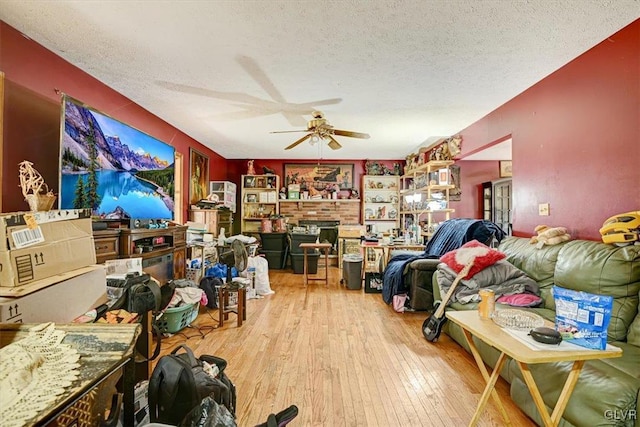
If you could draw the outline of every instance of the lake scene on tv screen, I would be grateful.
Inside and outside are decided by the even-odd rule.
[[[89,108],[65,96],[64,102],[64,113],[61,136],[61,156],[60,209],[91,208],[94,215],[108,219],[140,218],[155,219],[173,219],[174,201],[174,162],[175,148],[132,127]]]

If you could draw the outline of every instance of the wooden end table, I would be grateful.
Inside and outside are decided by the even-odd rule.
[[[300,243],[299,247],[303,250],[303,262],[304,283],[306,287],[309,281],[324,281],[326,286],[328,287],[328,252],[332,247],[332,243]],[[308,277],[308,249],[324,249],[325,271],[324,277],[316,277],[312,278]]]
[[[462,328],[467,342],[478,367],[487,383],[469,426],[475,426],[490,396],[493,398],[505,421],[509,424],[509,418],[497,393],[494,389],[498,376],[508,356],[514,359],[518,365],[545,426],[557,426],[564,411],[586,360],[622,357],[622,350],[616,347],[610,350],[593,350],[576,346],[574,350],[561,351],[547,350],[535,350],[529,347],[492,321],[481,319],[477,310],[471,311],[449,311],[445,313],[449,320]],[[551,415],[547,412],[545,404],[529,368],[529,364],[559,362],[572,361],[573,365]],[[494,368],[490,376],[471,335],[478,338],[501,352]]]
[[[239,328],[246,319],[246,286],[241,284],[236,288],[229,287],[226,284],[222,286],[216,286],[218,294],[218,305],[219,317],[218,321],[221,328],[224,324],[224,321],[229,319],[229,313],[235,313],[237,316],[237,325]],[[235,307],[229,306],[229,297],[231,293],[237,293],[237,304]]]

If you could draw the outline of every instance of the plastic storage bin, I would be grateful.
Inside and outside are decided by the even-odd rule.
[[[363,257],[358,254],[348,254],[343,256],[343,279],[347,288],[350,289],[361,289],[362,283],[362,271]]]
[[[181,306],[166,309],[161,318],[157,320],[157,326],[161,333],[176,333],[190,325],[193,320],[197,317],[197,304],[189,304]]]
[[[294,274],[304,274],[304,253],[291,253],[291,262]],[[317,274],[318,268],[318,260],[321,254],[317,251],[313,252],[308,252],[307,256],[308,258],[308,274]]]
[[[267,260],[269,269],[284,269],[285,254],[285,250],[265,250],[263,249],[259,251],[261,255],[264,255]]]
[[[303,250],[298,246],[302,243],[315,243],[318,238],[318,234],[298,233],[291,233],[291,249],[290,247],[291,254],[302,254]]]
[[[263,250],[270,251],[284,251],[287,244],[287,232],[274,232],[272,233],[260,233],[261,245]]]

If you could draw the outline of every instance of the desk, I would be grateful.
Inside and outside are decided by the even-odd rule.
[[[130,426],[134,425],[134,347],[141,330],[141,326],[137,324],[97,324],[56,324],[54,328],[67,332],[62,342],[76,349],[80,355],[78,372],[79,376],[48,408],[39,414],[37,419],[30,420],[27,424],[47,425],[63,414],[82,399],[86,397],[105,382],[109,383],[114,376],[121,372],[123,376],[124,410],[124,425]],[[4,346],[28,336],[30,328],[37,324],[1,324],[0,329],[0,347]],[[105,395],[106,403],[111,403],[111,396]],[[98,394],[107,392],[111,390],[101,390]],[[96,402],[100,399],[98,395]]]
[[[304,266],[303,274],[304,272],[304,283],[306,287],[309,281],[324,281],[326,286],[328,287],[328,270],[329,266],[328,261],[328,255],[329,249],[331,249],[333,245],[330,243],[300,243],[299,246],[303,251],[304,256],[303,260]],[[325,271],[324,278],[321,277],[311,278],[308,277],[308,249],[324,249],[324,253],[325,265],[324,267]]]
[[[566,351],[556,351],[534,350],[515,338],[491,320],[481,320],[477,310],[472,311],[448,311],[446,315],[448,319],[462,328],[467,342],[482,375],[487,383],[479,402],[475,413],[469,425],[475,426],[491,394],[505,421],[509,422],[508,416],[494,387],[507,356],[515,360],[521,371],[545,426],[557,426],[576,384],[585,360],[621,357],[622,350],[618,348],[604,351],[585,349],[576,346],[576,350]],[[530,364],[560,362],[563,361],[573,361],[573,365],[551,416],[547,411],[544,402],[528,366]],[[501,352],[494,368],[490,376],[472,339],[472,334]]]

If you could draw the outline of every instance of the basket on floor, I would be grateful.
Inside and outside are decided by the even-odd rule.
[[[196,282],[194,283],[199,283],[199,282],[201,278],[202,269],[200,268],[188,268],[187,266],[186,271],[186,279],[189,280]]]
[[[176,333],[188,326],[197,316],[197,310],[198,304],[195,303],[166,309],[162,316],[155,322],[161,333]]]

